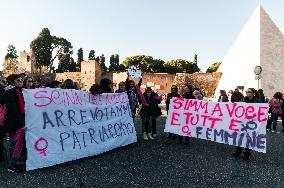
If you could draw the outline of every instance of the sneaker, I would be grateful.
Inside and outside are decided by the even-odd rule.
[[[279,130],[278,132],[277,130],[276,133],[280,134]]]
[[[271,132],[275,133],[277,131],[273,130]]]
[[[152,137],[155,138],[157,137],[157,134],[152,134]]]
[[[22,172],[23,170],[19,168],[19,167],[15,165],[12,165],[8,167],[8,170],[9,172],[18,173]]]
[[[152,133],[148,133],[147,135],[150,140],[154,140],[154,139],[151,134]]]
[[[143,134],[143,138],[144,140],[148,140],[147,134],[144,132]]]

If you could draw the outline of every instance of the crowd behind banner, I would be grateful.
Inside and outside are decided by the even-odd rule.
[[[25,131],[25,102],[23,98],[23,89],[32,89],[44,87],[80,90],[79,85],[70,79],[67,79],[62,83],[58,81],[52,81],[49,77],[45,77],[41,82],[30,77],[24,74],[13,74],[0,80],[0,154],[0,160],[6,159],[8,163],[8,170],[14,172],[19,172],[23,171],[26,159],[26,153],[24,133]],[[131,109],[133,120],[137,114],[141,116],[142,124],[142,136],[143,140],[154,140],[157,135],[156,124],[157,117],[161,116],[162,112],[159,106],[162,100],[162,96],[148,87],[142,92],[140,87],[142,82],[142,77],[137,85],[132,79],[131,81],[128,76],[125,82],[120,82],[118,90],[114,91],[117,93],[126,93],[129,100],[129,105]],[[234,102],[261,103],[268,102],[270,106],[270,114],[267,124],[267,130],[270,130],[272,125],[272,132],[277,132],[276,127],[278,117],[284,117],[283,112],[283,103],[282,94],[277,91],[271,100],[265,99],[262,90],[257,91],[252,88],[248,88],[244,97],[237,87],[234,91],[230,91],[228,96],[225,91],[221,90],[218,102]],[[170,93],[168,93],[165,100],[167,113],[168,112],[171,99],[175,97],[181,97],[187,99],[192,99],[203,100],[204,98],[201,90],[190,85],[184,86],[184,93],[179,93],[177,85],[172,85]],[[104,93],[113,93],[113,84],[111,80],[105,78],[100,81],[100,84],[93,84],[88,92],[94,95],[98,95]],[[179,144],[183,143],[187,145],[190,139],[188,136],[182,136],[170,133],[167,138],[174,140]],[[244,160],[248,160],[251,154],[250,149],[237,147],[234,155],[238,156],[244,151]]]

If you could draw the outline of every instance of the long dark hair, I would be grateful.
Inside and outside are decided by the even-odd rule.
[[[101,93],[112,93],[112,88],[109,87],[110,84],[111,86],[112,82],[110,79],[106,78],[105,78],[101,80],[100,83]]]

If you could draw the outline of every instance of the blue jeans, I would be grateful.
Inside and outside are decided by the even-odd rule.
[[[272,130],[275,131],[276,131],[277,122],[278,118],[279,115],[274,113],[271,113],[271,122],[270,122],[272,125]]]
[[[12,158],[14,147],[15,147],[15,143],[12,138],[8,138],[10,139],[8,141],[6,137],[3,142],[3,144],[6,150],[6,156],[8,163],[9,166],[14,165],[16,164],[16,160]]]

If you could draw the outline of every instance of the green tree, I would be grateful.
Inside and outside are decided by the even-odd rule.
[[[110,62],[109,71],[112,72],[118,72],[119,70],[119,55],[117,54],[114,55],[114,54],[110,56]]]
[[[96,59],[97,62],[99,62],[99,64],[103,72],[106,72],[107,70],[107,68],[105,64],[105,57],[103,53],[102,55],[97,58]]]
[[[89,53],[88,60],[95,60],[96,59],[95,55],[95,51],[93,50],[92,49]]]
[[[63,38],[52,36],[48,28],[43,28],[38,37],[31,42],[30,47],[33,51],[35,55],[36,62],[35,63],[36,67],[40,69],[40,72],[43,66],[49,67],[49,71],[53,67],[53,63],[56,58],[57,57],[62,53],[67,53],[72,54],[72,46],[70,42]],[[54,57],[52,57],[52,53],[56,49],[56,53]]]
[[[209,73],[216,72],[221,64],[223,62],[216,62],[212,64],[208,67],[208,68],[206,72]]]
[[[195,54],[194,57],[193,63],[196,64],[197,64],[198,60],[197,62],[197,54]]]
[[[68,53],[60,53],[58,56],[58,60],[59,60],[57,72],[69,72],[69,70],[70,54]]]
[[[77,59],[77,71],[81,71],[81,63],[83,60],[83,50],[84,49],[80,48],[77,53],[78,58]]]
[[[76,63],[72,57],[70,58],[69,67],[69,72],[76,72],[77,68],[77,67]]]
[[[136,56],[131,56],[126,58],[123,62],[122,64],[123,64],[126,68],[130,66],[134,66],[139,67],[139,69],[143,72],[151,72],[151,67],[153,63],[154,60],[153,57],[144,55],[134,55]]]
[[[158,73],[164,73],[166,72],[165,69],[164,65],[165,63],[163,60],[159,59],[155,59],[151,62],[153,63],[150,65],[151,72]]]
[[[168,73],[179,73],[183,72],[188,73],[192,73],[200,71],[200,70],[197,65],[197,64],[194,63],[186,60],[180,59],[174,59],[176,60],[171,60],[166,62],[165,65],[165,71]]]
[[[122,64],[120,64],[119,67],[118,71],[121,72],[125,72],[126,71],[126,67]]]
[[[15,46],[11,45],[8,45],[7,53],[5,57],[5,60],[12,59],[17,59],[18,57],[17,52]]]

